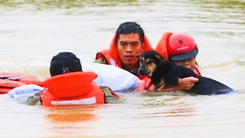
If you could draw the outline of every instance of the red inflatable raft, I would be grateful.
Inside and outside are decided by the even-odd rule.
[[[42,82],[37,78],[33,76],[23,74],[15,73],[6,72],[2,72],[1,74],[0,72],[0,94],[4,94],[9,92],[12,89],[23,85],[30,84],[35,84],[40,85]]]

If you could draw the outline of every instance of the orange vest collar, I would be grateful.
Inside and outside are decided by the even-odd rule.
[[[198,76],[202,76],[198,68],[199,67],[195,67],[194,71]]]
[[[42,83],[42,86],[46,87],[54,97],[60,98],[75,97],[84,95],[88,93],[92,90],[92,83],[95,78],[97,78],[98,75],[93,72],[73,72],[71,73],[63,74],[51,77],[46,80]]]
[[[166,32],[162,37],[158,43],[155,50],[167,60],[169,60],[167,47],[168,45],[170,36],[174,33],[171,32]]]

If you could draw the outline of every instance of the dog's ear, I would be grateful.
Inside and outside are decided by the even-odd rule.
[[[156,54],[158,55],[155,55],[156,58],[161,61],[165,60],[165,58],[160,55]]]
[[[141,58],[139,57],[143,54],[141,53],[135,56],[138,58]]]
[[[160,55],[155,55],[156,58],[160,60],[162,59]]]

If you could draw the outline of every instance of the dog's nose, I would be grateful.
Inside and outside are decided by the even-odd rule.
[[[138,70],[138,74],[145,75],[147,75],[146,71],[144,69],[140,68]]]

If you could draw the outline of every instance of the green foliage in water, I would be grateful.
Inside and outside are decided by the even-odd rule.
[[[191,0],[191,2],[192,2],[196,5],[200,7],[212,9],[211,8],[217,9],[216,8],[220,9],[224,9],[229,8],[227,9],[235,8],[239,10],[243,10],[244,13],[245,9],[245,1],[243,0]]]
[[[147,0],[139,2],[138,0],[21,0],[23,1],[15,0],[0,0],[0,6],[15,7],[19,7],[23,5],[32,5],[38,7],[36,8],[40,10],[43,9],[50,9],[57,8],[62,9],[79,8],[87,6],[99,6],[101,7],[105,6],[109,6],[128,5],[137,5],[147,3],[154,1],[155,0]]]

